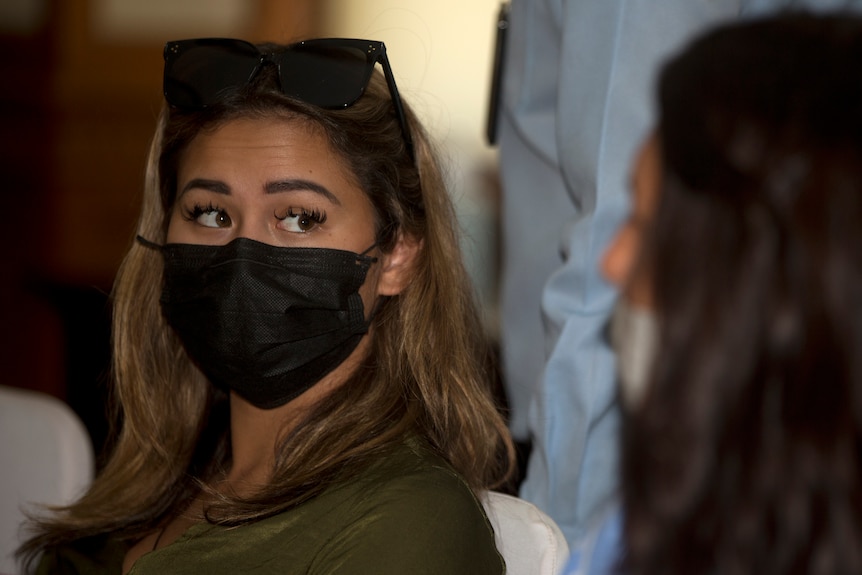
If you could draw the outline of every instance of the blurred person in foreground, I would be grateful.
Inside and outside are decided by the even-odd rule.
[[[658,122],[639,154],[632,176],[633,209],[603,257],[603,272],[622,292],[611,326],[611,338],[618,355],[623,416],[622,459],[623,483],[620,507],[576,547],[565,573],[834,575],[862,573],[862,225],[862,18],[843,14],[815,16],[801,13],[721,26],[698,38],[663,67],[658,84]]]
[[[529,456],[519,494],[552,516],[573,544],[616,498],[619,490],[618,443],[620,413],[615,399],[616,379],[614,355],[603,333],[618,293],[597,271],[603,252],[629,208],[625,182],[631,162],[654,121],[649,95],[659,64],[696,35],[721,22],[762,16],[783,9],[804,7],[811,10],[862,9],[862,0],[512,0],[508,18],[499,122],[500,170],[502,189],[500,329],[502,370],[510,410],[509,426],[516,441]]]

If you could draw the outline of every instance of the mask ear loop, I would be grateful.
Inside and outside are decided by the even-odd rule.
[[[358,254],[360,257],[369,259],[370,263],[375,263],[379,260],[377,256],[368,256],[367,254],[379,246],[379,242],[375,241],[374,243],[365,250]]]
[[[164,248],[164,246],[151,241],[145,238],[140,235],[136,235],[136,241],[143,246],[150,249],[156,250],[161,252]]]

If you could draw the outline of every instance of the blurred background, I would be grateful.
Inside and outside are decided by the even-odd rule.
[[[496,153],[484,141],[498,0],[138,0],[0,0],[0,191],[4,216],[0,229],[3,256],[0,262],[0,350],[1,384],[36,389],[63,399],[83,418],[99,454],[107,432],[105,412],[109,362],[109,293],[117,266],[133,238],[147,149],[161,102],[162,47],[167,40],[209,35],[283,42],[313,36],[344,36],[384,40],[401,95],[415,107],[442,149],[463,234],[468,264],[483,301],[490,335],[496,335],[497,215]]]

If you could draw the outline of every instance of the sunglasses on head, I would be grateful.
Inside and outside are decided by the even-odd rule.
[[[361,97],[367,86],[377,62],[381,64],[405,142],[412,156],[413,147],[404,112],[383,42],[357,39],[319,39],[303,41],[268,52],[247,41],[233,39],[210,38],[173,41],[165,44],[164,93],[166,100],[171,106],[184,110],[200,110],[218,102],[229,92],[248,85],[266,62],[277,66],[280,88],[284,94],[321,108],[334,109],[349,107]]]

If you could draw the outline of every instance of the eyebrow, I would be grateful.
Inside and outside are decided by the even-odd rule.
[[[202,189],[224,195],[228,195],[231,194],[229,186],[222,182],[215,180],[197,178],[189,181],[182,189],[180,195],[181,197],[183,195],[191,189]]]
[[[301,190],[308,190],[323,196],[336,205],[342,205],[337,196],[330,191],[324,186],[308,180],[298,179],[288,179],[267,183],[265,187],[265,193],[270,194]]]
[[[337,196],[330,191],[324,186],[308,180],[298,179],[287,179],[267,183],[264,189],[266,194],[274,194],[278,193],[302,190],[308,190],[323,196],[336,205],[342,205]],[[231,188],[223,182],[216,180],[212,180],[200,178],[196,178],[189,181],[183,188],[180,195],[184,194],[191,189],[201,189],[224,195],[231,195]]]

